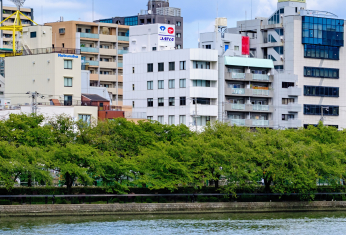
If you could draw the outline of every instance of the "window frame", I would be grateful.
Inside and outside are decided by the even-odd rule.
[[[147,66],[147,72],[149,73],[153,72],[153,63],[148,63]]]
[[[164,72],[164,62],[160,62],[159,64],[158,62],[158,72]]]
[[[152,98],[147,98],[147,107],[154,107],[154,99]]]
[[[168,80],[169,84],[169,89],[175,89],[175,79],[170,79]]]
[[[158,80],[158,89],[164,89],[164,80]],[[161,87],[161,85],[162,85],[162,86]]]
[[[158,98],[158,107],[164,107],[164,99],[165,98],[162,97]]]
[[[153,90],[153,81],[147,81],[147,90]]]
[[[179,79],[179,88],[186,88],[186,79]]]
[[[180,97],[179,102],[180,100],[180,106],[186,106],[186,97]]]
[[[186,70],[186,61],[180,61],[180,70]]]
[[[73,61],[71,60],[64,60],[64,69],[67,69],[72,70],[73,68]]]
[[[175,62],[169,62],[169,71],[175,71]]]
[[[169,97],[169,106],[171,107],[175,106],[175,97]]]
[[[64,77],[64,87],[72,87],[73,85],[73,78],[71,77]],[[70,84],[65,82],[68,80],[69,80],[71,85],[68,85]]]

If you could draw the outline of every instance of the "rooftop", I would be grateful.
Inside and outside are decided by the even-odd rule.
[[[90,100],[90,101],[101,102],[108,102],[110,101],[96,94],[82,94],[82,96],[83,96]]]

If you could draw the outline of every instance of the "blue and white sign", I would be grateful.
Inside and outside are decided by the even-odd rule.
[[[58,54],[58,57],[69,58],[78,58],[78,56],[74,55]]]
[[[175,47],[175,25],[166,25],[158,24],[158,25],[159,45],[162,46]]]

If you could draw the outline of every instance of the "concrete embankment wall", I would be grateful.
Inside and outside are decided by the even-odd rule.
[[[100,205],[94,204],[66,205],[32,205],[0,206],[0,217],[31,216],[69,216],[104,215],[124,215],[147,214],[156,214],[211,213],[253,213],[276,212],[323,211],[346,211],[346,202],[330,201],[325,201],[321,202],[241,202],[219,203],[188,203],[146,204],[137,204],[133,203],[127,204],[104,204]]]

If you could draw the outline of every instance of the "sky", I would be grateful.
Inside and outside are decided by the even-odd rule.
[[[217,16],[228,18],[228,27],[236,27],[236,20],[241,20],[253,18],[259,16],[264,17],[268,17],[276,10],[277,0],[252,0],[252,15],[251,12],[251,0],[170,0],[170,6],[181,8],[184,19],[184,48],[196,48],[198,45],[198,33],[214,31],[214,21]],[[24,7],[29,7],[34,9],[34,20],[39,24],[50,22],[57,22],[62,15],[65,21],[71,20],[92,21],[93,17],[92,8],[92,0],[26,0]],[[142,9],[146,9],[147,0],[94,0],[94,20],[118,16],[129,16],[138,14]],[[342,12],[346,5],[346,0],[307,0],[307,9],[314,10],[327,11],[336,14],[342,19],[346,19],[346,13]],[[14,6],[12,2],[8,0],[3,0],[4,5]]]

